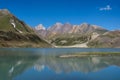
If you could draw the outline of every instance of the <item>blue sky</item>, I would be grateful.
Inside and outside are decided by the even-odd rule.
[[[43,25],[47,27],[51,26],[57,22],[65,23],[68,22],[72,24],[77,24],[86,23],[93,24],[101,26],[110,30],[120,29],[120,0],[0,0],[0,7],[1,9],[5,8],[9,9],[11,13],[18,17],[20,19],[27,23],[29,25],[33,27],[37,25],[42,23]]]

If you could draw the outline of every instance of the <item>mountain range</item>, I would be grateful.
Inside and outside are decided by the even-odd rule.
[[[86,23],[83,23],[79,25],[73,25],[69,23],[61,24],[63,23],[58,22],[56,23],[52,26],[48,28],[46,28],[41,24],[40,24],[34,28],[32,28],[22,21],[20,20],[10,12],[6,9],[1,9],[0,12],[0,47],[82,47],[89,48],[87,47],[100,48],[120,48],[120,30],[112,31],[110,31],[101,27],[101,26],[94,25]]]
[[[120,30],[112,31],[110,31],[101,27],[101,26],[94,25],[86,23],[85,23],[78,25],[73,25],[69,23],[61,24],[63,23],[57,23],[47,29],[41,24],[37,26],[36,26],[34,30],[40,35],[47,40],[52,44],[56,46],[57,47],[85,47],[102,48],[107,48],[112,47],[119,48],[120,46]]]
[[[51,38],[52,37],[57,36],[55,35],[68,34],[88,34],[94,32],[101,33],[105,33],[103,32],[109,31],[96,25],[92,25],[85,23],[84,23],[80,25],[73,25],[69,23],[61,24],[63,23],[57,23],[55,24],[49,28],[48,29],[44,29],[46,28],[41,24],[35,27],[35,30],[41,34],[42,36]]]

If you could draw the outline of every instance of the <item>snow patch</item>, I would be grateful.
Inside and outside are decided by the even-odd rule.
[[[15,29],[15,26],[16,28],[15,23],[11,23]]]
[[[19,33],[23,33],[23,32],[16,28],[16,23],[15,25],[14,20],[10,20],[10,22],[13,26],[13,28],[15,28]]]
[[[46,30],[46,28],[41,24],[40,24],[34,28],[37,30]]]

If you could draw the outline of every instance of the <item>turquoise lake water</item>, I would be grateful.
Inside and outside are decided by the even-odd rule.
[[[63,49],[47,48],[40,48],[42,49],[36,48],[0,48],[0,80],[120,80],[120,56],[103,56],[91,57],[91,56],[79,58],[60,58],[57,56],[64,54],[73,54],[85,52],[120,52],[120,48],[116,49],[111,48],[105,49],[97,49],[91,48],[93,49],[85,48],[87,49],[77,48],[67,48]]]

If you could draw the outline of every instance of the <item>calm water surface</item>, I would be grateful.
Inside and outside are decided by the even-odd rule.
[[[73,54],[85,52],[120,52],[120,49],[110,49],[112,48],[106,49],[81,49],[77,48],[65,49],[54,49],[46,48],[41,49],[37,48],[1,48],[0,51],[0,80],[120,80],[120,56],[103,56],[93,57],[87,56],[89,57],[75,58],[58,58],[59,55],[66,54]]]

